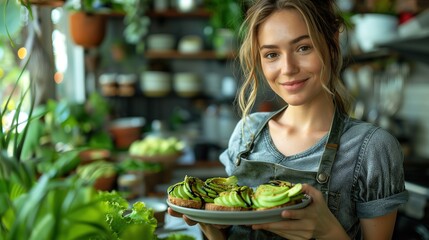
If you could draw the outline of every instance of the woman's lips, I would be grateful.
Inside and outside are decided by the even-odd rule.
[[[280,84],[287,90],[290,91],[296,91],[302,88],[304,85],[307,79],[303,80],[292,81],[283,83]]]

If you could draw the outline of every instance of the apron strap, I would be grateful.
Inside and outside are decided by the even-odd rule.
[[[255,140],[260,134],[268,122],[272,117],[276,115],[282,111],[287,108],[287,105],[280,109],[267,115],[266,119],[263,120],[257,129],[256,133],[250,135],[250,138],[246,143],[245,149],[238,154],[235,161],[235,165],[238,166],[240,165],[242,156],[243,157],[247,157],[250,152],[253,148],[254,142]]]
[[[336,110],[333,121],[331,127],[328,139],[325,145],[325,149],[323,154],[321,158],[319,169],[316,176],[316,180],[320,185],[320,190],[323,194],[327,202],[328,200],[329,182],[332,168],[339,145],[340,140],[341,136],[344,126],[344,120],[342,114]]]

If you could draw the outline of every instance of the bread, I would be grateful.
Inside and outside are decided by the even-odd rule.
[[[174,197],[170,195],[168,197],[168,201],[173,204],[179,206],[189,208],[199,209],[203,209],[205,205],[203,201],[189,199],[185,199],[177,197]]]
[[[213,203],[206,203],[205,206],[205,210],[216,211],[249,211],[254,210],[250,207],[246,207],[234,206],[224,206]]]
[[[175,205],[184,207],[191,208],[203,209],[206,200],[211,201],[213,200],[208,197],[201,192],[203,181],[197,178],[193,177],[185,176],[184,180],[168,187],[167,191],[168,193],[168,201]]]

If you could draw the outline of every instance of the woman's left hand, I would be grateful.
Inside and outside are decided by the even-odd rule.
[[[309,239],[313,238],[320,239],[349,239],[349,238],[342,226],[331,212],[328,207],[321,192],[308,184],[303,184],[303,192],[312,197],[312,202],[306,207],[302,209],[290,210],[284,210],[281,217],[285,218],[285,221],[264,224],[252,225],[253,230],[259,230],[261,229],[269,231],[288,239]]]

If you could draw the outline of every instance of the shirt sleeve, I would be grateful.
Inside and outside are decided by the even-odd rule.
[[[399,143],[396,138],[386,131],[380,128],[374,128],[374,130],[369,132],[360,149],[358,163],[355,169],[355,177],[354,181],[355,197],[358,218],[371,218],[384,215],[396,209],[408,200],[408,195],[405,189],[405,185],[403,169],[403,154]]]

